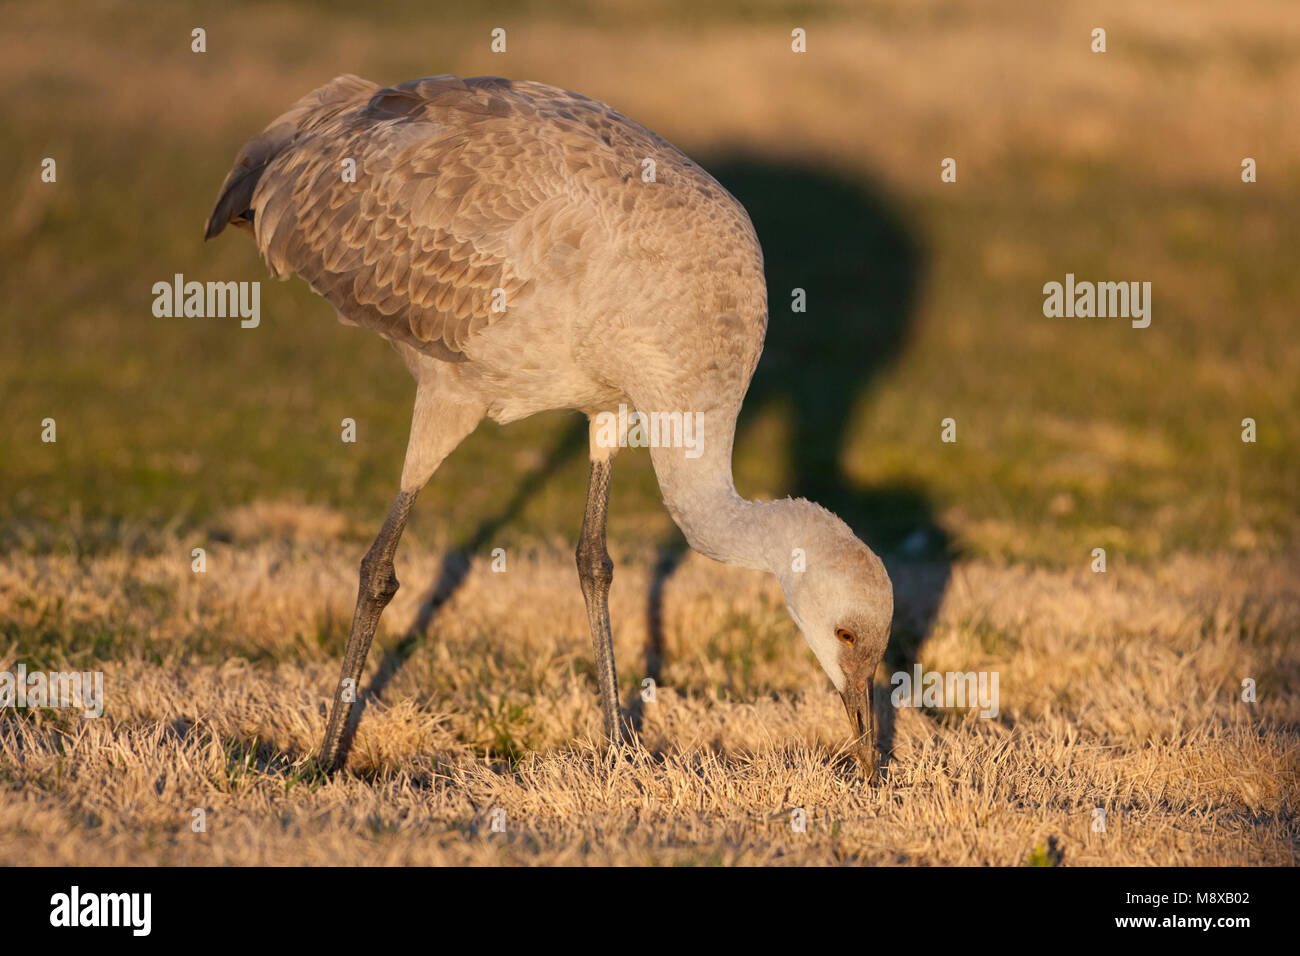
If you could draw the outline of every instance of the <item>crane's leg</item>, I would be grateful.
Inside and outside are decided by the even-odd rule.
[[[576,556],[580,582],[586,606],[595,655],[596,674],[600,692],[604,734],[608,744],[617,745],[623,741],[616,671],[613,653],[608,604],[608,596],[613,574],[613,565],[606,548],[606,518],[614,449],[597,448],[593,442],[591,449],[591,463],[587,500]]]
[[[342,765],[347,756],[346,733],[353,707],[360,695],[359,685],[368,652],[383,611],[399,588],[393,565],[393,558],[416,495],[442,461],[474,428],[483,416],[483,409],[450,402],[440,397],[435,387],[422,384],[418,389],[411,431],[402,477],[401,488],[377,537],[361,561],[358,595],[339,682],[332,701],[327,727],[318,758],[318,766],[329,772]]]
[[[393,558],[417,491],[400,491],[377,537],[361,561],[358,596],[338,686],[331,705],[329,720],[320,752],[319,766],[332,772],[346,755],[339,746],[354,704],[360,695],[359,684],[367,655],[382,612],[400,586],[393,567]]]

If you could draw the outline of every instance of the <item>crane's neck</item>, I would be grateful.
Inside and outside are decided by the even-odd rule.
[[[774,573],[788,595],[795,575],[802,571],[801,557],[828,535],[847,531],[840,520],[820,506],[802,499],[784,499],[773,501],[748,501],[735,490],[731,464],[734,423],[731,428],[706,430],[699,457],[692,458],[675,448],[651,449],[652,459],[666,506],[694,550],[724,563]]]

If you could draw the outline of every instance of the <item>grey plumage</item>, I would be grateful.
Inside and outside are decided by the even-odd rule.
[[[503,289],[508,312],[524,305],[538,280],[581,273],[584,248],[611,241],[609,220],[591,215],[602,196],[617,191],[621,198],[613,210],[630,221],[664,222],[657,212],[681,207],[698,196],[709,198],[735,219],[724,191],[662,139],[591,99],[538,84],[483,78],[433,77],[384,89],[353,76],[343,76],[300,100],[241,151],[205,230],[208,239],[247,213],[273,275],[299,274],[349,322],[366,326],[437,358],[460,361],[468,338],[505,314],[491,311],[492,290]],[[641,189],[641,162],[644,157],[656,159],[659,182],[680,181],[664,189]],[[344,181],[340,166],[346,158],[356,163],[356,182]]]
[[[735,492],[730,463],[736,416],[761,351],[768,316],[761,250],[745,210],[710,176],[662,138],[593,99],[536,83],[439,75],[386,88],[344,75],[303,98],[240,151],[205,228],[209,239],[230,223],[251,229],[273,275],[298,274],[334,306],[343,322],[371,328],[393,343],[417,381],[416,405],[399,496],[366,559],[341,686],[358,680],[379,615],[397,587],[391,563],[411,502],[441,461],[486,415],[504,423],[552,408],[575,408],[592,418],[626,403],[631,409],[700,413],[702,454],[691,458],[676,447],[650,450],[666,504],[693,547],[713,558],[777,574],[796,622],[844,699],[858,734],[870,734],[870,680],[887,638],[893,597],[882,564],[837,518],[807,501],[747,502]],[[592,479],[577,561],[599,666],[605,732],[621,736],[607,601],[611,571],[604,543],[605,503],[614,449],[599,447],[592,432]],[[337,693],[321,760],[334,765],[350,706]],[[790,568],[794,548],[807,554],[807,573]],[[347,159],[355,164],[355,182],[342,175]]]

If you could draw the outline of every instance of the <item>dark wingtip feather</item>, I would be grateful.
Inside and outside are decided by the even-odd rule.
[[[210,215],[205,225],[204,232],[204,240],[206,241],[211,239],[223,231],[225,223],[219,221],[214,215]]]
[[[246,228],[252,224],[254,217],[251,207],[256,187],[267,166],[303,131],[304,125],[363,96],[372,96],[379,89],[378,85],[349,74],[344,74],[322,87],[304,96],[241,149],[233,167],[222,186],[218,199],[204,227],[205,241],[221,233],[229,223]]]
[[[227,224],[240,218],[251,220],[251,205],[254,191],[266,164],[262,162],[250,167],[244,164],[242,157],[229,176],[209,217],[205,226],[205,240],[213,237],[221,232]]]

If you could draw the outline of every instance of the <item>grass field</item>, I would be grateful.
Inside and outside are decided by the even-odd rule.
[[[0,47],[0,199],[7,225],[0,233],[0,670],[103,670],[108,704],[97,721],[52,709],[0,709],[0,863],[834,863],[1295,864],[1300,743],[1300,455],[1297,451],[1300,163],[1300,8],[1269,2],[889,3],[515,4],[480,14],[391,1],[351,14],[332,4],[207,5],[6,5]],[[624,701],[641,723],[643,747],[607,765],[590,744],[600,725],[589,642],[572,558],[587,473],[582,421],[560,412],[475,432],[421,494],[396,565],[404,587],[386,614],[372,656],[365,716],[346,772],[326,782],[308,773],[348,630],[358,561],[396,490],[414,389],[394,351],[374,334],[342,326],[301,281],[262,284],[262,326],[151,315],[155,281],[268,278],[246,236],[200,241],[203,222],[237,148],[296,97],[344,71],[387,82],[444,72],[541,80],[601,98],[686,149],[747,205],[765,250],[773,314],[737,441],[736,486],[749,497],[808,495],[837,511],[885,558],[898,593],[893,644],[876,689],[889,763],[880,787],[858,785],[847,757],[841,704],[785,612],[776,582],[690,554],[665,511],[644,452],[618,456],[610,516],[615,647]],[[928,670],[997,671],[1000,714],[890,707],[887,674],[920,663]],[[1152,323],[1043,317],[1042,285],[1065,276],[1153,283]],[[808,29],[809,53],[790,53],[791,27]],[[791,288],[808,289],[809,313],[789,312]],[[494,26],[508,29],[508,53],[488,52]],[[1088,51],[1093,27],[1108,29],[1108,53]],[[942,158],[957,158],[958,182],[940,183]],[[342,418],[357,420],[358,443],[339,442]],[[207,53],[189,52],[193,27],[207,29]],[[1258,183],[1240,181],[1244,156],[1258,160]],[[41,158],[57,159],[57,183],[40,181]],[[207,549],[207,573],[190,572],[193,547]],[[1107,573],[1090,571],[1093,548],[1107,549]],[[492,549],[506,549],[507,573],[490,571]],[[637,696],[647,675],[659,685],[653,704]],[[1258,441],[1240,441],[1245,417],[1257,421]],[[41,441],[43,419],[57,421],[57,443]],[[949,416],[959,440],[939,441]]]

